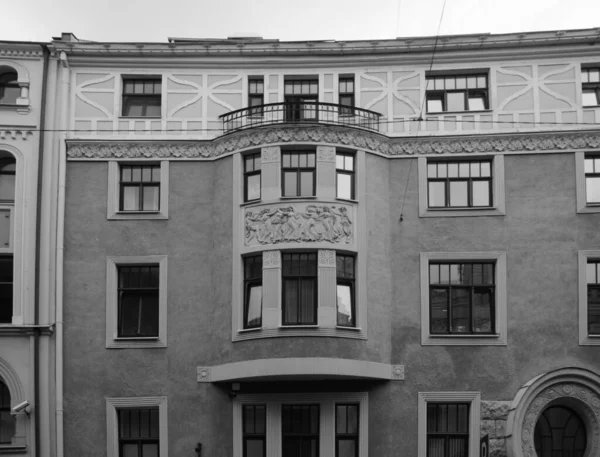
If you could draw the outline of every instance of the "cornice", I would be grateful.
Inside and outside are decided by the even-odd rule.
[[[43,53],[40,46],[40,50],[26,49],[22,49],[8,48],[0,47],[0,58],[43,58]]]
[[[274,127],[255,129],[236,133],[206,141],[183,141],[179,140],[167,141],[112,141],[108,140],[94,141],[68,140],[67,145],[67,157],[71,160],[146,159],[217,159],[233,153],[273,145],[298,144],[296,143],[339,146],[363,150],[388,157],[441,154],[471,154],[518,153],[549,152],[600,149],[600,131],[577,131],[479,135],[475,136],[459,135],[446,137],[400,138],[396,137],[392,138],[379,134],[348,128],[330,126],[324,127]]]
[[[0,128],[0,140],[12,139],[13,140],[21,139],[24,141],[28,140],[34,134],[33,130],[27,128],[23,129],[19,128]]]

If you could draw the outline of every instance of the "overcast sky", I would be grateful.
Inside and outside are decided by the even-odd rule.
[[[284,41],[297,40],[320,40],[385,39],[410,36],[428,36],[436,34],[444,0],[159,0],[4,0],[2,10],[2,26],[0,30],[0,40],[31,41],[48,41],[64,32],[71,32],[81,39],[97,41],[167,42],[167,37],[210,38],[255,35]],[[600,27],[600,0],[447,0],[440,34],[501,33]]]

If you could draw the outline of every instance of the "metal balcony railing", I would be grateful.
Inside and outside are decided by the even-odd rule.
[[[343,105],[322,102],[304,101],[302,102],[293,102],[273,103],[244,108],[221,115],[224,134],[251,128],[277,124],[304,124],[308,123],[345,126],[379,132],[379,126],[381,114],[374,111]]]

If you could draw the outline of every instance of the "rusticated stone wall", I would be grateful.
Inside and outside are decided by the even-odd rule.
[[[489,457],[507,457],[505,438],[506,438],[506,426],[508,413],[511,401],[481,401],[481,436],[489,435]]]

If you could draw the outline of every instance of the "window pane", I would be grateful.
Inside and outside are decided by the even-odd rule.
[[[428,164],[427,168],[428,170],[427,177],[429,178],[433,178],[437,177],[437,164],[433,163],[434,164]]]
[[[255,200],[261,198],[261,174],[255,174],[253,175],[247,176],[247,200]]]
[[[428,436],[427,441],[427,457],[446,457],[444,449],[444,437],[436,437]]]
[[[468,181],[451,181],[450,184],[450,207],[463,207],[468,206]]]
[[[151,444],[143,444],[142,447],[143,452],[142,457],[158,457],[158,443],[153,443]]]
[[[452,303],[451,312],[452,316],[451,321],[453,333],[466,333],[470,331],[470,293],[469,289],[453,288],[452,291]]]
[[[447,302],[448,294],[446,289],[436,289],[432,288],[430,291],[430,311],[431,327],[430,329],[431,333],[448,333],[448,313]]]
[[[491,206],[490,197],[490,185],[489,181],[473,181],[472,185],[473,195],[472,193],[473,207],[486,207]]]
[[[484,94],[470,94],[469,97],[468,101],[469,105],[468,109],[471,110],[485,110],[486,108],[486,99]]]
[[[438,177],[440,178],[444,178],[448,176],[448,164],[446,163],[438,163],[437,165],[437,169]]]
[[[480,164],[479,162],[475,162],[470,164],[470,176],[473,177],[479,177],[480,175]]]
[[[314,195],[313,184],[313,172],[312,171],[308,172],[300,172],[301,186],[301,190],[300,195],[305,196],[310,196]]]
[[[300,286],[300,324],[316,324],[315,308],[316,302],[315,303],[316,295],[316,282],[312,279],[302,279]]]
[[[464,163],[459,163],[459,176],[462,177],[467,177],[467,179],[470,175],[470,164],[468,163],[462,162]]]
[[[428,97],[427,100],[427,112],[442,112],[443,110],[443,103],[441,98],[437,97]]]
[[[430,267],[430,284],[439,284],[439,279],[440,281],[439,274],[439,265],[437,264],[431,264]]]
[[[493,310],[493,289],[489,288],[475,288],[473,300],[474,300],[473,307],[473,332],[489,333],[492,332]]]
[[[586,279],[588,284],[591,284],[596,283],[596,272],[597,264],[595,263],[587,263],[586,270]]]
[[[337,154],[339,155],[336,155],[336,168],[339,169],[344,169],[344,157],[345,156]]]
[[[582,96],[582,102],[584,106],[593,106],[598,105],[599,102],[596,94],[596,90],[594,89],[583,89]]]
[[[466,77],[462,77],[460,76],[456,78],[456,88],[459,89],[466,89]]]
[[[491,177],[491,163],[489,162],[482,162],[481,165],[481,176],[484,177]]]
[[[132,181],[135,182],[141,182],[142,171],[142,167],[138,166],[134,166],[133,168],[132,166]]]
[[[588,335],[600,335],[600,287],[588,287]]]
[[[354,439],[338,439],[338,457],[356,457],[356,443]]]
[[[458,176],[458,164],[456,163],[449,163],[448,166],[448,177],[453,178],[459,177]]]
[[[352,175],[344,173],[337,173],[337,198],[350,199],[352,198]]]
[[[586,199],[587,203],[600,203],[600,177],[586,177]]]
[[[143,298],[143,304],[141,316],[140,335],[147,337],[158,336],[159,311],[158,296],[148,295]]]
[[[585,173],[594,173],[594,159],[592,158],[585,158],[584,165]]]
[[[348,434],[358,434],[358,405],[348,405],[347,408],[348,415],[347,418]]]
[[[123,187],[123,194],[122,198],[123,200],[123,204],[122,211],[139,211],[139,187]]]
[[[464,92],[451,92],[446,94],[447,98],[447,111],[461,111],[465,110],[465,96]]]
[[[147,186],[143,188],[143,211],[159,211],[159,186]]]
[[[128,444],[123,444],[122,447],[123,452],[122,457],[138,457],[138,446],[137,444],[127,443]]]
[[[448,446],[449,451],[448,455],[454,457],[467,457],[467,437],[449,437],[449,441]]]
[[[136,295],[128,295],[123,293],[120,301],[119,320],[119,336],[128,337],[138,335],[138,325],[140,314],[140,298]]]
[[[446,203],[445,202],[445,182],[429,182],[429,192],[428,196],[429,200],[429,207],[445,207]]]
[[[343,434],[347,433],[347,405],[336,405],[336,434]]]
[[[297,323],[298,311],[298,282],[295,280],[285,280],[283,286],[284,284],[284,304],[283,302],[284,323],[292,324]]]
[[[260,439],[247,439],[245,442],[246,448],[244,453],[245,457],[264,457],[264,443],[265,445],[264,439]]]
[[[0,413],[0,444],[10,444],[13,436],[15,435],[15,423],[16,417],[11,415],[9,410],[2,410]],[[7,408],[10,408],[10,404],[7,402]]]
[[[596,82],[600,82],[600,70],[598,69],[591,69],[588,71],[589,77],[589,82],[592,83]]]
[[[249,288],[247,323],[246,323],[248,327],[260,326],[262,318],[262,285],[254,285]]]
[[[4,174],[0,176],[0,200],[5,201],[14,201],[15,189],[15,180],[16,176],[11,174]]]
[[[297,189],[297,172],[284,172],[284,196],[290,197],[293,196],[298,196]]]
[[[440,283],[443,284],[449,284],[450,277],[449,270],[449,265],[447,264],[441,264],[440,266],[439,264],[440,272]]]
[[[352,301],[351,288],[349,285],[337,284],[337,325],[350,327],[354,326],[354,318],[352,310]]]

